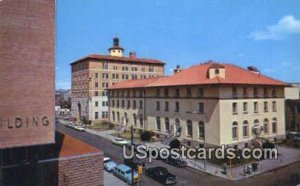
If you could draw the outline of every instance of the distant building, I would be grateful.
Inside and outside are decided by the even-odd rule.
[[[212,146],[229,145],[248,145],[252,139],[259,137],[267,138],[272,141],[285,138],[284,89],[287,85],[283,82],[267,77],[251,69],[246,69],[230,64],[222,64],[209,61],[209,62],[183,69],[170,76],[164,77],[155,77],[146,79],[134,80],[130,80],[118,83],[109,87],[110,117],[110,122],[121,127],[127,128],[132,125],[137,130],[150,130],[155,132],[157,136],[164,140],[168,140],[176,137],[187,145],[197,145],[205,143]]]
[[[299,83],[290,83],[290,86],[286,87],[285,88],[285,99],[288,100],[299,100],[300,98],[299,99],[300,92],[299,87]]]
[[[291,86],[285,88],[285,100],[286,98],[285,104],[286,122],[286,130],[289,131],[296,131],[300,132],[300,108],[299,89],[299,83],[290,83]]]
[[[72,73],[72,83],[71,87],[72,95],[72,103],[71,108],[72,116],[78,119],[85,120],[89,120],[98,122],[108,120],[108,110],[107,87],[116,83],[117,82],[132,79],[140,79],[163,76],[164,72],[164,63],[158,60],[152,59],[137,58],[135,52],[130,52],[128,57],[124,56],[124,49],[119,46],[119,40],[117,37],[113,39],[113,46],[108,49],[110,55],[100,55],[94,54],[90,55],[71,63]]]

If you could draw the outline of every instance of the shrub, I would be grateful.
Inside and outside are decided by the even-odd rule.
[[[146,131],[142,132],[140,136],[142,142],[143,141],[150,141],[151,137],[153,136],[153,132],[149,131]]]
[[[171,141],[169,145],[171,149],[172,148],[180,148],[181,144],[181,142],[177,139],[175,139]]]

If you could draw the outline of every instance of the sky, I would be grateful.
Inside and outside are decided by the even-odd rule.
[[[56,44],[55,48],[56,72],[56,89],[69,89],[71,84],[71,71],[70,63],[89,54],[108,54],[107,49],[112,46],[112,38],[116,36],[120,38],[120,46],[125,49],[125,57],[131,51],[135,51],[138,58],[147,58],[158,59],[166,63],[165,68],[165,75],[170,74],[172,69],[179,65],[184,68],[211,60],[222,63],[232,63],[242,67],[255,66],[265,75],[287,82],[300,82],[300,0],[245,0],[241,1],[231,0],[192,0],[188,1],[178,0],[130,0],[56,0]]]

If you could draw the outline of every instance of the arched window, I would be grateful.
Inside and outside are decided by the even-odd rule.
[[[278,119],[274,118],[272,120],[272,131],[273,133],[277,133],[277,120]]]
[[[189,120],[187,122],[187,135],[188,137],[192,137],[193,130],[192,129],[192,122],[193,121]]]
[[[233,122],[232,127],[232,139],[235,140],[238,138],[238,123],[237,122]]]
[[[264,134],[268,134],[269,132],[269,122],[267,118],[265,119],[264,120],[263,126]]]
[[[249,135],[249,125],[247,120],[246,119],[243,123],[243,137],[248,137]]]
[[[133,114],[134,124],[136,127],[137,125],[137,117],[135,113]]]
[[[198,128],[199,126],[199,138],[205,138],[205,126],[203,121],[200,121],[199,124]]]
[[[180,136],[181,134],[180,120],[178,118],[176,119],[175,120],[174,132],[176,136]]]
[[[168,133],[170,129],[170,125],[169,118],[165,118],[165,131],[168,131]]]
[[[160,117],[156,117],[156,129],[159,131],[161,131],[161,126]]]
[[[139,117],[140,123],[140,127],[143,127],[143,115],[141,113]]]

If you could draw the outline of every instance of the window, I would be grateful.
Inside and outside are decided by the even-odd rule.
[[[133,109],[136,109],[136,100],[134,100],[133,103]]]
[[[258,97],[258,88],[256,87],[254,87],[254,91],[253,94],[254,92],[254,97]]]
[[[95,101],[95,107],[98,107],[98,101]]]
[[[144,126],[143,125],[143,116],[141,114],[139,118],[140,122],[140,127]]]
[[[268,134],[269,132],[269,123],[268,119],[264,119],[263,127],[264,133],[264,134]]]
[[[119,100],[117,100],[117,108],[119,108],[119,104],[120,106],[119,101]]]
[[[156,97],[160,97],[160,89],[156,89]]]
[[[170,125],[169,118],[165,118],[165,131],[168,131],[168,133],[170,129]]]
[[[273,133],[277,133],[277,120],[278,119],[274,118],[272,120],[272,131]]]
[[[169,96],[169,90],[168,89],[164,89],[164,96],[167,97]]]
[[[125,106],[125,101],[123,99],[121,103],[122,108],[126,107]]]
[[[203,121],[200,121],[199,124],[198,128],[199,126],[199,138],[204,138],[205,136],[205,126]]]
[[[266,100],[264,103],[264,112],[268,112],[268,102]]]
[[[114,101],[113,99],[111,104],[113,108],[115,105],[115,100]]]
[[[191,97],[192,95],[192,93],[191,88],[187,88],[187,97]]]
[[[272,95],[273,97],[277,97],[277,93],[275,88],[273,88],[272,91]]]
[[[237,87],[233,86],[235,87],[232,87],[232,95],[233,97],[237,97]]]
[[[248,111],[248,106],[247,102],[243,102],[243,113],[247,113]]]
[[[130,106],[130,100],[127,100],[127,107],[129,110]]]
[[[95,78],[98,78],[98,73],[95,73]]]
[[[203,88],[199,87],[197,93],[198,97],[203,97],[204,93]]]
[[[179,102],[175,102],[175,112],[179,112]]]
[[[142,109],[143,107],[143,101],[141,99],[140,101],[139,104],[140,102],[139,108]]]
[[[215,69],[215,75],[218,75],[220,73],[219,70],[220,69]]]
[[[102,101],[102,106],[105,107],[106,105],[106,101]]]
[[[98,119],[99,117],[98,112],[95,112],[95,119]]]
[[[115,120],[115,113],[116,112],[112,111],[112,118],[114,122]]]
[[[180,97],[180,90],[179,89],[175,89],[175,97]]]
[[[98,85],[98,82],[95,82],[95,86],[97,89]]]
[[[204,103],[199,103],[199,112],[200,114],[204,114]]]
[[[258,113],[258,102],[254,102],[254,113]]]
[[[102,118],[108,118],[108,112],[106,111],[102,111]]]
[[[189,120],[187,122],[187,137],[192,137],[192,132],[193,134],[192,127],[192,122],[193,121]]]
[[[235,140],[238,138],[238,123],[237,122],[233,122],[232,127],[232,139]]]
[[[114,70],[118,70],[118,67],[117,66],[113,66],[113,68]]]
[[[156,101],[156,111],[159,111],[160,109],[160,102],[158,101]]]
[[[265,87],[264,90],[264,97],[268,97],[268,88]]]
[[[233,114],[237,114],[237,104],[238,103],[234,102],[232,104],[232,112]]]
[[[121,113],[117,112],[117,121],[120,122],[120,114]]]
[[[165,111],[168,112],[169,110],[169,102],[166,101],[165,104]]]
[[[275,112],[277,111],[276,101],[273,101],[272,104],[272,111]]]
[[[137,117],[135,113],[133,115],[134,125],[137,126]]]
[[[105,62],[103,64],[103,69],[107,69],[106,70],[108,69],[108,64],[109,63]]]
[[[99,94],[99,92],[97,91],[95,91],[95,96],[98,96]]]
[[[248,121],[244,121],[243,124],[243,137],[248,137],[249,135],[249,126]]]
[[[161,126],[160,117],[156,117],[156,130],[161,131]]]
[[[244,87],[243,90],[243,96],[246,97],[248,96],[248,91],[247,87]]]

